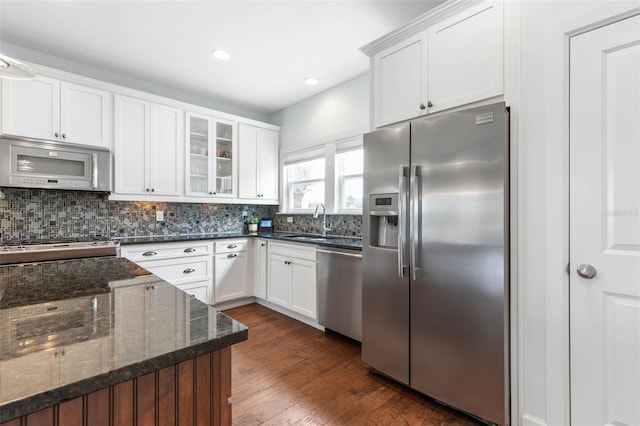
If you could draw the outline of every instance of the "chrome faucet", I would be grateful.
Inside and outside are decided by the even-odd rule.
[[[327,224],[326,219],[326,209],[323,203],[320,203],[316,205],[315,211],[312,218],[317,219],[318,217],[318,211],[319,207],[322,207],[322,236],[326,237],[327,236],[327,232],[331,230],[331,223]]]

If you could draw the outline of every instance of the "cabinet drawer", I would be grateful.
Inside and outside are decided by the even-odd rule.
[[[268,247],[270,254],[276,254],[281,255],[286,257],[290,257],[315,261],[316,259],[316,247],[305,244],[298,244],[275,242],[270,241]]]
[[[215,254],[246,251],[247,239],[241,240],[231,240],[215,241]]]
[[[212,244],[209,242],[195,241],[193,242],[166,243],[123,246],[121,249],[121,256],[129,259],[133,261],[149,261],[159,259],[178,258],[212,254]]]
[[[210,289],[211,285],[210,281],[200,281],[202,282],[197,282],[180,285],[176,286],[178,288],[191,296],[196,298],[201,301],[208,304],[209,303]]]
[[[193,259],[183,259],[176,261],[170,263],[166,261],[156,261],[140,262],[140,265],[164,280],[174,285],[177,285],[199,281],[210,280],[212,276],[212,257],[208,256],[206,257],[200,257]]]

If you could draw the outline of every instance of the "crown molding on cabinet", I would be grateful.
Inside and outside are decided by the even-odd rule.
[[[404,26],[393,31],[361,47],[360,51],[370,57],[378,52],[394,45],[401,41],[406,39],[425,30],[434,24],[462,10],[470,7],[481,2],[483,0],[450,0],[419,16]]]

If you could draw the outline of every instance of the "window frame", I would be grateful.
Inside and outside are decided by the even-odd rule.
[[[291,189],[291,184],[308,183],[320,182],[324,183],[324,200],[326,200],[327,190],[327,177],[326,175],[327,161],[324,155],[324,151],[318,156],[319,151],[316,148],[307,152],[297,152],[293,155],[290,156],[295,159],[286,160],[287,154],[283,155],[283,165],[282,169],[283,183],[283,192],[284,196],[282,202],[283,212],[295,214],[312,214],[315,210],[315,208],[308,209],[304,208],[295,208],[290,206],[291,198],[292,194]],[[324,175],[322,179],[314,179],[289,181],[286,167],[309,161],[319,160],[320,159],[324,160]]]
[[[344,187],[344,183],[345,179],[354,178],[361,178],[363,181],[363,173],[353,173],[349,174],[343,173],[343,161],[339,160],[338,155],[355,151],[363,151],[363,146],[359,145],[351,148],[337,151],[335,155],[335,160],[336,166],[335,170],[336,176],[336,184],[337,188],[336,191],[335,212],[341,214],[362,214],[363,209],[362,207],[354,208],[349,208],[343,207]],[[363,194],[363,204],[364,202],[364,192]]]

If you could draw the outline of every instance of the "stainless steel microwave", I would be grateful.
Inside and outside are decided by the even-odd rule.
[[[0,139],[0,187],[14,187],[77,190],[103,192],[111,192],[111,153],[107,148],[93,147],[67,143],[26,139]]]

